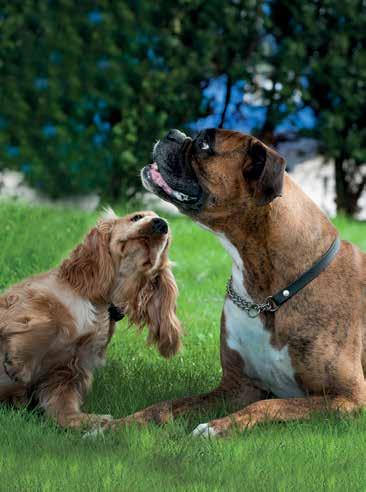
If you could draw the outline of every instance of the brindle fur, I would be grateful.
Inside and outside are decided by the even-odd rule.
[[[151,420],[162,422],[191,410],[208,408],[224,397],[238,405],[239,411],[226,417],[208,422],[215,435],[224,435],[234,426],[243,429],[264,421],[283,421],[308,418],[312,411],[331,410],[350,412],[366,406],[365,370],[366,366],[366,255],[349,242],[342,241],[341,249],[327,269],[275,313],[262,314],[262,321],[271,335],[271,344],[279,350],[287,344],[297,383],[307,397],[283,399],[268,398],[258,383],[247,376],[244,363],[238,353],[227,346],[225,315],[221,321],[221,348],[222,380],[218,388],[211,393],[158,404],[141,411],[119,422],[137,421],[144,424]],[[252,299],[258,302],[288,285],[320,258],[336,238],[337,231],[324,214],[286,173],[281,170],[282,158],[253,137],[232,131],[216,130],[213,137],[214,154],[208,156],[192,153],[190,162],[196,174],[197,179],[207,196],[204,206],[197,211],[181,207],[182,211],[215,232],[223,233],[239,252],[245,270],[244,285]],[[275,181],[272,191],[268,179],[263,190],[260,181],[264,166]],[[261,147],[267,157],[256,170]],[[277,159],[277,168],[272,168]],[[272,199],[281,194],[281,198]]]

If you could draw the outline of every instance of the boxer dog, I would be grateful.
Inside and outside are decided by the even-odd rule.
[[[221,349],[222,379],[218,387],[210,393],[159,403],[128,417],[123,421],[156,422],[163,423],[188,411],[205,409],[224,399],[238,409],[234,414],[199,425],[194,432],[197,436],[224,436],[234,427],[242,431],[264,421],[286,421],[309,418],[312,412],[327,410],[349,413],[366,406],[366,388],[364,374],[366,367],[366,255],[347,241],[338,242],[336,229],[318,207],[285,172],[285,162],[281,156],[254,137],[237,132],[218,129],[201,131],[194,140],[177,130],[172,130],[154,146],[153,163],[142,170],[142,180],[145,188],[177,206],[184,213],[216,235],[233,260],[232,275],[228,288],[221,319]],[[332,259],[328,254],[328,264],[293,296],[287,287],[311,269],[333,247]],[[277,291],[282,299],[278,306],[274,301]]]

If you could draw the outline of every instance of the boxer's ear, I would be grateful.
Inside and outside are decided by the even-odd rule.
[[[285,160],[275,151],[268,147],[257,139],[252,139],[249,145],[248,151],[249,159],[244,168],[243,174],[253,190],[253,195],[258,205],[262,206],[268,204],[275,198],[282,195],[285,165]]]

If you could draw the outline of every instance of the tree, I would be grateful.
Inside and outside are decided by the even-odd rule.
[[[270,4],[270,31],[273,38],[270,53],[267,59],[272,69],[272,77],[277,83],[277,89],[272,94],[271,114],[276,118],[283,111],[291,112],[295,94],[303,107],[310,107],[316,115],[317,123],[311,134],[320,141],[322,151],[325,157],[334,159],[335,165],[337,208],[339,212],[354,215],[357,211],[357,203],[366,185],[366,174],[364,166],[366,162],[366,18],[365,4],[360,0],[310,0],[304,2],[299,0],[273,0]]]
[[[180,0],[169,2],[94,0],[75,2],[71,0],[56,0],[45,2],[34,0],[14,0],[2,4],[0,15],[0,79],[0,145],[2,166],[20,169],[29,183],[54,197],[64,195],[97,191],[109,200],[132,195],[139,187],[138,169],[149,159],[153,141],[171,127],[182,127],[211,111],[210,101],[202,100],[202,90],[210,78],[222,74],[228,75],[227,94],[230,99],[231,81],[247,76],[253,64],[261,23],[259,13],[261,3],[254,0],[237,0],[204,2],[200,0]]]

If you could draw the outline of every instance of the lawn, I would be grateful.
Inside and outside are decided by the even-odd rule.
[[[208,415],[189,416],[162,428],[151,425],[144,429],[128,428],[93,439],[82,439],[79,432],[60,430],[40,414],[2,408],[0,412],[0,490],[101,491],[151,491],[160,490],[219,491],[245,490],[249,491],[326,490],[366,491],[366,414],[353,418],[319,417],[304,423],[264,425],[252,431],[222,440],[207,440],[190,437],[190,432],[199,422],[207,421]],[[85,407],[88,411],[123,416],[156,401],[211,390],[220,380],[219,349],[219,319],[226,282],[230,269],[230,261],[215,238],[184,218],[171,217],[170,221],[174,236],[171,257],[176,263],[175,272],[180,289],[179,313],[186,330],[184,351],[169,362],[159,357],[153,348],[146,347],[144,338],[122,321],[109,348],[106,366],[97,372],[94,385]],[[95,220],[96,215],[66,210],[22,206],[2,203],[0,209],[0,290],[27,276],[54,266],[80,239]],[[366,250],[366,225],[342,219],[336,221],[343,238],[353,241]],[[210,416],[222,415],[222,407]]]

